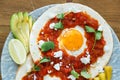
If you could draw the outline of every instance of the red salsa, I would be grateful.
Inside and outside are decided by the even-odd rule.
[[[66,51],[64,50],[59,49],[57,38],[59,37],[62,32],[61,28],[60,30],[58,30],[50,29],[49,26],[51,23],[56,23],[60,20],[56,17],[50,19],[45,25],[43,29],[41,30],[39,34],[38,41],[41,40],[47,41],[49,37],[49,40],[54,42],[55,46],[55,48],[46,52],[42,52],[42,56],[50,58],[51,61],[46,63],[39,64],[40,70],[38,71],[31,71],[28,75],[24,76],[22,80],[34,80],[33,77],[36,76],[36,80],[43,80],[43,76],[47,75],[48,74],[52,76],[57,76],[61,78],[63,80],[71,80],[67,78],[69,77],[67,76],[71,75],[71,71],[73,68],[71,67],[74,67],[75,71],[79,73],[84,69],[89,69],[90,65],[96,62],[98,58],[104,55],[104,50],[103,50],[105,43],[105,39],[104,41],[103,35],[101,39],[96,41],[96,43],[94,47],[94,49],[92,49],[93,45],[94,45],[95,37],[94,33],[89,33],[85,32],[85,35],[84,35],[87,40],[86,42],[87,48],[83,50],[85,51],[83,53],[76,57],[74,56],[68,55]],[[93,18],[92,18],[87,14],[84,12],[79,12],[77,13],[71,12],[67,14],[66,14],[62,20],[61,21],[64,27],[64,29],[69,28],[73,28],[78,25],[82,27],[85,31],[85,27],[86,25],[90,26],[96,30],[97,30],[99,26],[98,21]],[[81,62],[80,59],[81,57],[85,57],[86,55],[86,50],[88,50],[90,55],[90,63],[86,64],[86,65]],[[63,51],[63,55],[62,59],[56,58],[54,56],[54,52],[59,51],[59,50]],[[58,71],[53,68],[54,64],[60,63],[61,61],[62,63],[61,67],[60,65],[60,70]],[[77,80],[88,80],[84,78],[80,76]],[[35,63],[36,64],[40,63],[39,62],[39,61]],[[48,71],[51,71],[51,73],[48,73]],[[51,62],[54,62],[52,65]],[[65,67],[68,66],[70,67]],[[42,34],[43,33],[45,34]]]

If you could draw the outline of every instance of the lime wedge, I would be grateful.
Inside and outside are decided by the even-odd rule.
[[[27,53],[26,52],[26,51],[23,44],[21,44],[23,43],[16,39],[11,39],[8,45],[8,47],[10,55],[14,61],[18,64],[23,64],[25,62]]]

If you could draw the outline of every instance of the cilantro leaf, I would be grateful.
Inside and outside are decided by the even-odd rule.
[[[40,60],[40,63],[50,62],[50,59],[45,57],[44,58]]]
[[[54,42],[50,41],[46,42],[44,42],[41,47],[41,51],[45,52],[46,51],[51,50],[49,49],[54,49]]]
[[[59,22],[55,24],[54,28],[57,29],[63,29],[63,25],[61,21],[59,21]]]
[[[100,31],[96,31],[95,34],[95,38],[96,40],[100,40],[102,36],[102,32]]]
[[[74,70],[72,70],[71,73],[75,78],[79,78],[79,74]]]
[[[90,33],[95,32],[95,29],[89,26],[85,26],[85,30]]]
[[[57,17],[59,19],[63,19],[64,18],[64,14],[62,13],[60,14],[58,14]]]
[[[81,74],[81,76],[87,79],[91,78],[91,76],[86,70],[82,70],[80,74]]]
[[[85,26],[85,28],[86,32],[93,33],[94,33],[95,37],[95,39],[92,49],[93,50],[96,44],[96,40],[100,40],[102,36],[102,31],[97,31],[99,30],[95,31],[95,29],[89,26]]]
[[[35,64],[33,70],[38,71],[40,70],[40,67],[36,65]]]

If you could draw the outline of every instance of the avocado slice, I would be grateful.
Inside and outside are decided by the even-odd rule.
[[[31,31],[33,23],[32,17],[31,16],[28,17],[29,19],[28,18],[30,30]]]
[[[11,18],[10,23],[10,27],[11,31],[13,34],[13,35],[15,38],[20,40],[23,44],[25,48],[27,53],[29,52],[29,38],[30,32],[32,25],[32,17],[29,16],[27,12],[22,13],[24,12],[17,12],[19,13],[14,13]]]
[[[22,22],[23,20],[23,12],[18,12],[17,16],[18,14],[18,18],[19,22]]]
[[[29,51],[29,26],[27,26],[22,23],[18,23],[17,27],[18,27],[17,31],[19,32],[16,32],[22,36],[23,37],[18,37],[20,36],[16,35],[19,40],[23,42],[21,43],[23,43],[25,47],[27,52]],[[28,27],[28,28],[27,29],[27,27]]]
[[[29,16],[28,12],[24,12],[24,14],[23,12],[24,22],[28,22],[28,16]]]

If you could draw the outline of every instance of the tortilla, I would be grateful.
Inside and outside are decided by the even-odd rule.
[[[92,64],[92,66],[91,66],[89,71],[91,74],[92,78],[93,78],[97,75],[98,75],[100,68],[102,68],[108,63],[112,53],[113,46],[113,42],[112,35],[110,29],[110,27],[104,19],[94,10],[84,5],[75,3],[65,3],[63,4],[58,4],[55,6],[51,8],[50,8],[42,14],[34,24],[31,32],[30,39],[30,51],[34,62],[35,62],[41,59],[42,58],[41,53],[38,47],[37,41],[37,37],[38,37],[40,31],[49,19],[53,18],[54,17],[58,14],[68,12],[81,12],[79,11],[85,12],[91,16],[93,18],[97,20],[98,20],[99,24],[102,26],[104,26],[103,31],[103,35],[106,42],[106,46],[110,49],[106,51],[105,51],[104,55],[98,59],[96,63]],[[17,75],[21,75],[22,74],[17,74]],[[20,69],[19,69],[18,73],[19,73]],[[21,68],[23,68],[22,66]]]
[[[82,11],[88,13],[89,15],[97,20],[98,20],[99,24],[106,27],[103,28],[103,35],[106,42],[106,45],[109,46],[109,51],[105,52],[105,54],[100,58],[98,60],[99,63],[97,63],[99,64],[95,63],[92,65],[95,66],[90,68],[90,72],[92,75],[92,77],[95,77],[98,73],[99,72],[98,69],[100,67],[104,67],[108,62],[112,53],[113,43],[112,35],[110,29],[110,27],[104,19],[94,10],[84,5],[75,3],[66,3],[64,4],[59,4],[51,8],[50,8],[41,15],[38,19],[33,26],[33,28],[31,32],[30,41],[30,50],[32,57],[34,61],[34,62],[40,59],[41,57],[42,59],[41,53],[38,48],[36,40],[41,29],[45,24],[48,20],[54,17],[58,14],[68,12],[78,12]]]
[[[23,77],[29,72],[30,72],[33,67],[34,63],[33,65],[33,61],[31,55],[29,54],[25,63],[19,67],[17,72],[15,80],[22,80]]]

